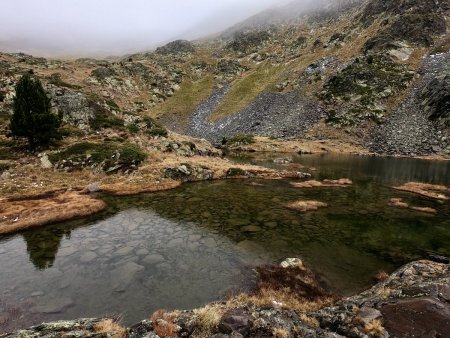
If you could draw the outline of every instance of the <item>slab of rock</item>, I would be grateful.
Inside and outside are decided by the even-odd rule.
[[[385,327],[392,336],[399,337],[448,337],[450,333],[450,308],[449,304],[445,304],[435,299],[426,297],[415,299],[401,300],[393,304],[388,304],[382,307],[382,312],[384,319]]]

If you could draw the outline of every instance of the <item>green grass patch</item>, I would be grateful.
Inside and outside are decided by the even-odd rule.
[[[155,116],[163,116],[166,114],[170,114],[175,113],[179,114],[181,121],[187,125],[190,115],[195,108],[212,93],[214,85],[214,77],[209,76],[197,81],[194,81],[190,79],[183,82],[180,89],[174,93],[174,95],[164,102],[157,106],[153,111]]]
[[[230,90],[222,102],[213,113],[210,118],[213,122],[220,118],[237,113],[249,105],[258,95],[267,90],[276,90],[275,86],[279,79],[281,74],[286,70],[288,66],[280,65],[273,66],[265,63],[258,66],[255,70],[250,72],[242,78],[234,82]]]

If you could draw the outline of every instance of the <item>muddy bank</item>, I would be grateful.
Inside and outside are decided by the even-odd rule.
[[[230,298],[227,302],[213,303],[201,309],[169,312],[161,310],[154,313],[150,320],[145,320],[129,328],[121,328],[112,319],[85,319],[44,324],[10,334],[4,337],[13,338],[34,336],[45,337],[80,336],[94,336],[117,337],[256,337],[365,337],[400,337],[421,336],[446,337],[450,329],[450,272],[449,265],[428,261],[418,261],[407,264],[368,290],[354,296],[340,299],[328,293],[319,276],[303,265],[301,259],[287,259],[279,265],[262,266],[256,269],[257,281],[252,292]]]

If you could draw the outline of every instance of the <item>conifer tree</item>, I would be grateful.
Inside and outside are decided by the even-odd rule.
[[[39,79],[30,73],[26,73],[19,81],[16,87],[16,95],[14,101],[14,111],[10,121],[10,128],[13,136],[17,136],[26,137],[31,148],[33,148],[38,145],[47,145],[51,139],[59,138],[58,129],[61,122],[58,116],[52,113],[50,101],[45,92]]]

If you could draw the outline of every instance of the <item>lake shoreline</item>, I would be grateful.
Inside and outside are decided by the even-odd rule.
[[[212,303],[200,309],[185,311],[156,311],[152,317],[128,328],[121,326],[118,318],[81,319],[72,321],[62,321],[43,324],[1,336],[7,338],[21,338],[31,336],[74,336],[91,336],[131,338],[146,337],[252,337],[261,335],[275,337],[311,336],[328,338],[351,337],[375,337],[402,336],[415,333],[421,335],[431,331],[444,335],[450,329],[450,270],[449,265],[425,260],[408,263],[390,275],[379,276],[380,281],[371,288],[356,295],[339,299],[322,297],[329,297],[317,283],[313,273],[298,259],[287,259],[278,267],[269,265],[258,270],[259,279],[268,289],[278,290],[286,285],[286,280],[283,276],[297,275],[298,284],[296,294],[299,300],[295,307],[283,304],[280,293],[273,293],[266,300],[256,293],[257,298],[252,298],[251,294],[239,296],[226,302]],[[267,285],[269,269],[275,269],[278,277],[277,281]]]

